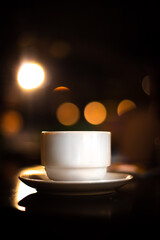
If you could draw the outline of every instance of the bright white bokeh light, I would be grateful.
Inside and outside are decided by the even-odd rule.
[[[44,71],[42,67],[38,64],[34,63],[24,63],[20,68],[19,72],[18,73],[18,82],[21,87],[25,89],[32,89],[36,88],[41,85],[44,80]]]

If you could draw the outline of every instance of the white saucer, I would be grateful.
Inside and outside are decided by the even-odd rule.
[[[45,173],[41,173],[37,172],[36,174],[35,170],[33,173],[24,172],[19,178],[21,181],[31,187],[35,188],[39,192],[46,192],[51,194],[62,195],[92,195],[105,194],[113,191],[124,185],[133,178],[131,175],[120,173],[115,173],[107,172],[103,179],[102,180],[86,181],[58,181],[50,180]]]

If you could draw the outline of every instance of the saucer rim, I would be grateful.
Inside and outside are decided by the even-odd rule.
[[[106,172],[105,176],[104,177],[108,174],[113,176],[114,175],[125,176],[125,177],[110,179],[106,179],[92,180],[80,180],[68,181],[53,180],[48,178],[46,174],[44,173],[40,173],[36,172],[38,173],[25,174],[25,173],[18,176],[21,181],[23,181],[23,179],[27,181],[38,182],[40,183],[41,182],[49,184],[58,184],[73,185],[94,184],[103,184],[117,182],[123,182],[121,181],[127,182],[133,179],[133,175],[125,173],[111,172]],[[43,175],[49,179],[46,179],[47,180],[31,178],[28,176],[35,176],[38,175]]]
[[[132,175],[124,173],[106,172],[106,174],[108,173],[112,175],[117,174],[120,176],[125,176],[125,178],[117,179],[90,181],[56,181],[48,179],[46,180],[35,179],[27,177],[27,176],[46,175],[43,171],[43,173],[40,173],[36,174],[35,172],[31,174],[23,174],[19,176],[19,178],[23,183],[32,188],[36,189],[38,193],[40,193],[63,196],[79,196],[83,195],[87,196],[92,195],[102,195],[110,193],[115,191],[128,183],[133,177]],[[129,176],[128,178],[126,177]]]

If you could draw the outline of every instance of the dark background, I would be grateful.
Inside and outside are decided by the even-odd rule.
[[[112,236],[116,234],[127,234],[139,236],[139,229],[143,235],[150,231],[153,238],[154,233],[159,234],[158,224],[160,213],[159,169],[160,161],[160,127],[159,123],[160,113],[159,83],[160,73],[160,8],[155,1],[114,2],[90,1],[72,3],[49,1],[22,1],[15,1],[11,3],[2,3],[0,10],[0,190],[0,215],[3,222],[0,231],[18,236],[20,227],[30,235],[32,228],[37,235],[37,230],[46,235],[46,228],[53,234],[57,231],[58,235],[70,232],[71,226],[75,227],[76,236],[81,232],[83,227],[91,233],[94,229],[99,233],[97,223],[105,234],[110,232]],[[42,196],[40,194],[28,195],[26,199],[22,199],[28,208],[26,212],[22,212],[15,208],[15,198],[17,206],[16,186],[21,168],[40,164],[40,134],[42,130],[98,130],[112,131],[112,146],[111,171],[117,171],[128,172],[134,175],[133,183],[128,184],[114,195],[92,196],[74,198],[70,197]],[[17,73],[23,61],[35,61],[42,65],[45,71],[45,81],[43,85],[32,91],[25,91],[18,86],[17,79]],[[56,110],[59,105],[66,101],[74,102],[79,108],[81,113],[79,121],[74,126],[64,126],[57,121]],[[100,101],[107,107],[107,117],[103,124],[97,125],[91,125],[85,119],[83,114],[84,108],[90,101]],[[4,130],[3,121],[5,114],[9,111],[15,111],[21,116],[22,126],[18,131],[10,133]],[[120,116],[116,115],[118,104],[124,99],[130,99],[136,104],[136,108]],[[142,87],[142,83],[145,77],[150,78],[149,90],[147,94]],[[70,91],[53,91],[60,86],[67,86]],[[81,218],[72,216],[73,210],[80,211]],[[150,227],[154,225],[154,232]],[[70,215],[71,223],[68,216]]]
[[[11,158],[31,158],[31,163],[40,161],[39,150],[39,138],[41,130],[108,130],[112,132],[112,144],[113,152],[121,153],[134,161],[144,160],[147,155],[159,154],[159,119],[159,44],[159,6],[151,1],[133,2],[135,4],[94,2],[68,4],[45,1],[46,2],[27,2],[23,4],[19,2],[1,8],[0,31],[1,35],[0,42],[1,52],[0,79],[1,83],[0,94],[0,119],[7,110],[14,110],[20,113],[23,118],[23,126],[19,133],[9,135],[5,135],[1,126],[1,160]],[[45,81],[42,87],[30,92],[24,91],[17,85],[17,74],[20,66],[24,60],[37,62],[42,65],[45,71]],[[80,120],[74,126],[66,127],[60,124],[56,118],[55,112],[58,105],[66,101],[70,101],[76,104],[81,112]],[[91,101],[98,101],[106,103],[108,112],[108,117],[104,123],[98,126],[90,125],[84,118],[83,113],[85,105]],[[129,99],[135,102],[137,109],[122,117],[118,117],[115,109],[107,104],[112,103],[116,108],[122,99]],[[55,43],[61,42],[67,46],[67,53],[57,56],[54,52]],[[151,85],[149,96],[142,90],[142,81],[145,76],[149,76]],[[52,90],[59,86],[67,86],[71,91],[57,92]],[[139,150],[136,145],[136,141],[141,135],[138,145],[143,147]],[[125,145],[134,134],[129,147]],[[109,108],[111,108],[113,116],[109,115]],[[144,153],[150,145],[149,153]],[[147,143],[143,144],[144,139],[148,139]],[[137,153],[132,154],[132,148]],[[21,162],[25,160],[17,160]]]

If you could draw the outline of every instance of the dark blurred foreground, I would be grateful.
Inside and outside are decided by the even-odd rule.
[[[49,235],[54,237],[58,237],[62,236],[67,238],[88,237],[96,235],[104,238],[111,237],[125,236],[132,237],[155,237],[159,232],[158,226],[160,214],[160,192],[159,188],[160,180],[159,176],[160,170],[158,171],[156,170],[139,174],[134,174],[134,179],[126,185],[120,189],[104,195],[90,196],[60,196],[37,193],[31,188],[21,183],[18,179],[19,171],[18,171],[9,175],[13,177],[13,179],[8,179],[8,184],[7,188],[1,187],[1,196],[3,196],[0,203],[1,219],[1,233],[5,233],[5,236],[15,236],[20,237],[22,234],[29,237],[35,237],[40,234],[42,236]],[[7,179],[2,179],[1,182],[5,180],[5,184]],[[33,167],[28,169],[33,169]]]

